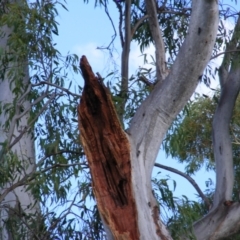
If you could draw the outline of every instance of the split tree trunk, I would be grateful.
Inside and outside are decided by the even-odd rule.
[[[110,238],[119,239],[159,239],[166,240],[172,238],[159,218],[159,208],[152,193],[151,178],[153,166],[166,132],[177,115],[182,109],[193,93],[202,75],[204,69],[209,61],[216,37],[218,24],[218,2],[214,0],[194,0],[192,4],[192,14],[187,36],[172,67],[170,72],[164,81],[160,80],[151,93],[138,109],[132,120],[127,134],[122,130],[119,123],[111,101],[111,97],[102,83],[94,74],[85,57],[82,57],[80,65],[85,82],[82,98],[78,108],[79,116],[79,127],[82,141],[91,172],[94,191],[100,213],[110,233]],[[150,31],[158,31],[158,25],[152,27]],[[152,0],[149,8],[155,6]],[[201,239],[201,236],[196,235],[197,239]],[[160,36],[157,32],[154,36]],[[155,45],[159,42],[155,40]]]
[[[104,86],[100,79],[94,76],[85,56],[83,56],[80,65],[85,81],[85,85],[79,108],[80,124],[81,140],[83,144],[90,168],[92,177],[94,193],[98,203],[98,208],[105,223],[110,226],[115,239],[139,239],[139,232],[137,228],[136,211],[136,205],[132,191],[131,180],[130,146],[126,135],[122,129],[113,105],[110,94]]]
[[[122,128],[116,113],[108,90],[103,84],[94,74],[85,56],[81,58],[80,65],[85,82],[84,88],[80,104],[78,108],[79,118],[79,126],[81,139],[88,161],[91,172],[93,188],[97,202],[99,211],[104,222],[110,228],[111,234],[115,239],[171,239],[159,221],[159,211],[153,196],[151,201],[145,201],[145,204],[138,204],[136,198],[136,192],[141,193],[141,185],[134,184],[132,164],[131,165],[132,149],[129,138]]]

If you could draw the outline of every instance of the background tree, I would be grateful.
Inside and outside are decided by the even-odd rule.
[[[1,29],[1,109],[1,159],[2,163],[1,172],[1,239],[57,239],[58,235],[68,239],[80,234],[76,229],[73,233],[70,216],[76,197],[72,199],[66,197],[71,185],[70,176],[77,176],[80,169],[84,172],[86,165],[79,160],[82,154],[78,141],[73,135],[77,128],[67,116],[73,116],[76,111],[76,107],[69,107],[62,99],[67,97],[69,102],[76,102],[80,95],[69,91],[71,84],[65,71],[70,68],[77,72],[78,68],[74,64],[77,59],[73,54],[63,58],[55,48],[52,38],[52,34],[58,34],[57,23],[55,19],[57,12],[57,5],[63,5],[57,2],[45,1],[38,1],[30,3],[21,0],[17,1],[5,1],[1,3],[0,25]],[[53,209],[71,200],[67,210],[62,211],[59,215]],[[86,192],[87,185],[83,180],[81,188]],[[68,87],[64,89],[64,83],[69,83]],[[36,154],[34,148],[34,142],[36,146]]]

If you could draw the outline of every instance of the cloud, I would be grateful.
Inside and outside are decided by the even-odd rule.
[[[99,72],[99,73],[103,72],[104,68],[106,67],[107,59],[107,54],[99,49],[96,48],[100,45],[99,44],[92,42],[91,42],[84,45],[75,45],[72,49],[71,51],[79,56],[85,55],[87,58],[94,72]]]

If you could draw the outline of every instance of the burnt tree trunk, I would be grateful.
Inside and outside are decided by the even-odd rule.
[[[139,239],[139,234],[136,217],[137,213],[136,204],[132,193],[131,176],[130,145],[128,138],[123,130],[119,121],[109,92],[100,79],[95,76],[85,56],[81,58],[80,65],[85,82],[81,100],[78,108],[80,137],[85,151],[91,172],[93,189],[97,202],[99,211],[103,220],[110,229],[114,239]]]

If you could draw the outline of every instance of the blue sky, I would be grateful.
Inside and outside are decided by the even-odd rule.
[[[86,55],[95,73],[98,72],[104,77],[111,71],[120,69],[120,64],[121,50],[119,41],[117,36],[115,43],[114,58],[116,65],[113,65],[110,57],[107,51],[98,50],[97,47],[106,46],[108,45],[114,32],[109,20],[106,15],[103,8],[94,8],[94,1],[90,1],[90,4],[85,4],[81,1],[74,0],[72,1],[67,1],[67,7],[69,11],[59,8],[59,15],[58,19],[59,25],[59,36],[54,38],[57,44],[57,47],[64,56],[69,52],[75,53],[81,57],[82,55]],[[154,176],[160,171],[162,172],[161,176],[169,175],[172,178],[177,181],[177,188],[174,195],[179,196],[183,194],[192,199],[195,198],[196,191],[188,181],[177,175],[161,169],[155,169],[152,176]],[[130,73],[134,73],[138,66],[142,65],[144,59],[140,57],[141,53],[138,49],[136,44],[131,44],[130,63]],[[212,172],[207,172],[203,169],[194,176],[193,177],[203,191],[205,188],[205,182],[210,178],[214,181],[216,175]],[[166,158],[165,153],[161,150],[156,162],[176,168],[179,170],[184,171],[184,166],[171,158]],[[112,2],[109,11],[114,22],[117,23],[118,19],[118,13]],[[77,79],[77,84],[83,85],[83,82],[80,75]],[[154,50],[151,46],[151,49],[147,50],[150,54],[154,54]],[[204,87],[201,87],[201,91],[203,91]]]

